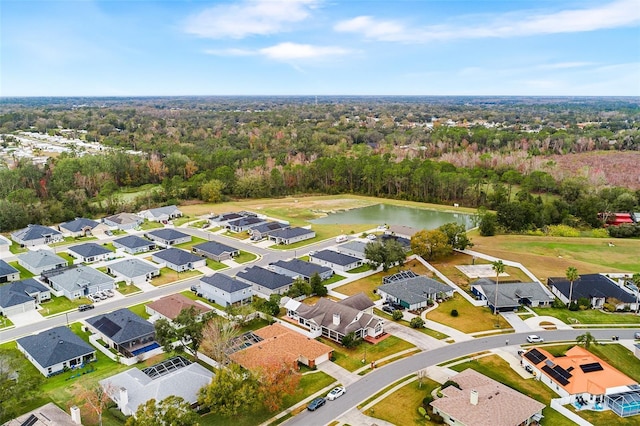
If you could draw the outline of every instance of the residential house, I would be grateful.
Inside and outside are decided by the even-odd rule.
[[[209,220],[212,225],[220,227],[225,228],[227,223],[245,217],[243,214],[234,212],[225,213],[223,214],[210,216]],[[256,214],[252,216],[257,216]]]
[[[58,295],[63,295],[69,299],[73,300],[90,295],[102,290],[115,288],[114,279],[110,276],[99,271],[91,267],[82,265],[72,267],[49,271],[43,273],[43,279],[54,291]]]
[[[314,305],[305,305],[291,298],[285,305],[288,316],[293,320],[310,331],[313,337],[323,336],[340,343],[346,334],[353,332],[357,338],[370,339],[378,338],[384,334],[384,321],[368,312],[375,305],[364,294],[360,293],[337,302],[323,297]]]
[[[232,232],[236,232],[236,233],[248,231],[252,228],[259,225],[266,223],[267,220],[256,217],[244,217],[229,222],[224,226]]]
[[[16,340],[17,349],[24,354],[29,361],[45,376],[50,376],[63,371],[66,368],[73,369],[96,359],[96,352],[94,348],[72,332],[67,326],[60,326],[42,332],[38,334],[27,336]]]
[[[414,228],[409,226],[401,225],[390,225],[384,232],[385,235],[389,235],[398,237],[410,240],[414,234],[420,231],[420,229]]]
[[[583,274],[575,281],[571,291],[571,283],[564,277],[552,277],[548,278],[547,284],[554,295],[560,299],[563,303],[568,304],[570,291],[572,294],[572,300],[576,301],[581,298],[588,299],[592,307],[597,309],[602,308],[607,301],[614,299],[619,302],[615,308],[621,310],[628,306],[632,311],[636,310],[637,296],[622,285],[601,274]]]
[[[338,245],[335,249],[336,252],[350,256],[360,259],[364,261],[366,258],[365,249],[368,243],[361,240],[352,240],[346,243]]]
[[[11,239],[22,246],[29,247],[40,245],[44,245],[63,241],[63,234],[52,228],[36,224],[30,224],[25,228],[11,233]]]
[[[6,262],[0,259],[0,283],[4,283],[12,281],[19,280],[20,278],[20,272],[15,268]]]
[[[155,330],[154,325],[134,313],[128,309],[124,308],[108,313],[89,318],[86,321],[90,330],[99,335],[108,345],[127,357],[132,357],[145,352],[151,347],[160,347],[155,341]]]
[[[219,262],[230,259],[239,255],[240,254],[240,250],[236,248],[220,243],[214,241],[210,241],[193,246],[192,249],[193,253],[200,255]]]
[[[402,306],[410,310],[414,310],[427,307],[430,300],[451,298],[455,290],[448,285],[427,277],[415,274],[413,271],[408,270],[389,276],[383,278],[383,284],[376,289],[376,293],[385,300]]]
[[[156,242],[159,246],[168,247],[179,244],[186,243],[190,242],[192,238],[191,235],[169,228],[165,228],[163,229],[158,229],[148,232],[144,236]]]
[[[291,226],[287,223],[277,222],[267,222],[253,227],[248,231],[251,236],[251,241],[258,241],[262,240],[266,238],[275,231],[288,228]]]
[[[155,249],[156,247],[155,243],[151,241],[141,237],[132,235],[130,235],[114,240],[113,243],[114,247],[119,250],[122,250],[130,254],[135,254],[150,251]]]
[[[183,310],[194,309],[201,315],[212,311],[211,308],[188,298],[180,293],[166,296],[145,305],[145,312],[151,316],[150,320],[154,321],[158,319],[164,319],[170,321],[174,321]]]
[[[497,311],[511,311],[517,309],[522,305],[534,307],[547,307],[552,305],[555,298],[552,294],[545,289],[541,283],[537,282],[499,282],[498,286]],[[496,301],[496,281],[488,278],[481,278],[471,284],[471,292],[480,300],[485,300],[492,311],[495,309]]]
[[[435,413],[443,417],[445,424],[453,426],[514,426],[537,425],[542,417],[542,411],[545,405],[507,386],[471,369],[467,369],[449,378],[453,382],[457,383],[459,387],[451,385],[441,389],[442,397],[436,399],[430,403]]]
[[[295,227],[293,228],[288,228],[284,229],[276,230],[272,232],[268,235],[269,240],[273,241],[277,244],[284,245],[288,245],[303,241],[310,239],[315,238],[316,234],[315,231],[305,228]]]
[[[208,385],[213,377],[213,373],[196,362],[192,363],[179,355],[143,369],[133,368],[104,379],[99,382],[105,391],[109,392],[109,396],[117,405],[119,410],[126,416],[134,415],[139,407],[152,399],[160,401],[170,396],[178,396],[196,408],[200,389]]]
[[[63,235],[77,238],[80,237],[84,237],[89,235],[93,235],[96,231],[104,233],[105,230],[107,230],[107,226],[91,219],[83,218],[75,218],[77,219],[60,224],[59,229]]]
[[[192,254],[183,250],[175,248],[169,248],[152,254],[152,260],[157,263],[179,272],[195,269],[201,267],[206,266],[206,259]]]
[[[220,273],[217,273],[212,275],[203,277],[200,279],[197,291],[199,295],[216,304],[225,307],[238,304],[242,305],[251,303],[252,297],[252,284],[247,283]]]
[[[251,285],[255,295],[269,300],[270,294],[281,294],[285,293],[290,289],[293,282],[292,278],[288,276],[279,274],[258,266],[252,266],[237,274],[236,277],[239,280]]]
[[[160,275],[160,268],[156,265],[143,259],[133,258],[128,258],[123,260],[107,265],[107,273],[114,276],[116,281],[123,281],[128,284],[138,285],[150,281],[152,278]]]
[[[1,235],[0,236],[0,257],[2,257],[11,253],[10,248],[12,244],[11,240],[10,240],[5,237]]]
[[[361,259],[334,251],[330,250],[323,250],[321,251],[309,253],[309,261],[313,263],[331,268],[336,271],[341,271],[345,272],[356,268],[362,266],[363,263]]]
[[[150,221],[161,222],[166,222],[175,218],[180,217],[184,214],[174,205],[161,207],[145,210],[139,212],[138,215],[143,218]]]
[[[133,229],[137,227],[143,223],[144,219],[137,215],[130,213],[124,212],[103,218],[102,220],[104,224],[111,228],[117,228],[124,231]]]
[[[30,251],[17,255],[18,263],[20,265],[35,275],[39,275],[46,271],[67,267],[69,262],[63,258],[48,250],[42,250]]]
[[[333,349],[329,346],[280,324],[276,323],[252,332],[253,338],[245,341],[257,342],[230,355],[231,360],[249,370],[268,369],[286,364],[298,370],[298,363],[314,368],[318,365],[331,359]]]
[[[330,268],[295,258],[287,261],[281,260],[270,264],[270,269],[277,273],[291,277],[295,279],[301,278],[308,282],[313,275],[317,273],[322,280],[329,279],[335,272]]]
[[[388,241],[392,240],[395,241],[402,246],[405,251],[405,252],[411,250],[411,243],[410,239],[395,235],[389,234],[384,234],[379,237],[379,241],[384,244]]]
[[[48,426],[52,425],[59,426],[77,426],[82,424],[80,410],[76,405],[70,408],[71,415],[60,408],[52,402],[46,404],[19,416],[7,422],[2,426]]]
[[[20,281],[16,281],[0,286],[0,315],[8,316],[26,312],[36,310],[38,304],[51,298],[50,290],[39,282],[32,278]]]
[[[101,245],[94,243],[84,243],[76,246],[72,246],[66,249],[71,255],[77,258],[80,263],[87,263],[98,262],[115,258],[115,253]]]
[[[634,380],[610,365],[581,346],[575,346],[566,351],[565,356],[555,356],[541,348],[532,348],[523,354],[522,361],[523,366],[532,370],[536,379],[541,381],[562,398],[562,405],[573,403],[576,409],[588,408],[600,410],[610,409],[621,417],[640,414],[640,406],[636,402],[640,400],[640,385]]]

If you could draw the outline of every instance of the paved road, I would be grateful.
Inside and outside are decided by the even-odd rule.
[[[506,337],[502,335],[466,341],[419,353],[411,357],[405,358],[366,374],[363,378],[348,386],[346,394],[334,401],[327,401],[326,405],[313,412],[305,411],[282,424],[289,426],[321,426],[330,423],[389,385],[406,376],[426,367],[431,366],[453,359],[477,352],[504,346]],[[614,333],[622,339],[633,339],[634,329],[627,330],[619,329],[612,330],[594,329],[574,330],[542,331],[538,333],[548,342],[553,341],[575,341],[576,336],[589,331],[599,340],[610,340]],[[527,332],[507,335],[511,345],[518,345],[526,343]]]

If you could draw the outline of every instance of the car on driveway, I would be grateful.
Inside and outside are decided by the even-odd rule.
[[[544,342],[544,339],[541,337],[537,335],[528,335],[527,337],[527,341],[530,343],[540,343]]]
[[[343,386],[339,386],[333,389],[328,393],[326,398],[330,401],[332,401],[345,394],[346,390]]]
[[[391,306],[387,305],[384,305],[382,308],[383,311],[388,313],[391,314],[392,314],[394,310]]]
[[[307,409],[310,411],[314,411],[325,404],[326,403],[326,399],[322,397],[318,397],[313,400],[308,404]]]

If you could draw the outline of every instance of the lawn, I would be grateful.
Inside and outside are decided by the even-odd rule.
[[[183,216],[172,220],[174,227],[178,227],[184,224],[192,221],[197,219],[195,216],[187,214]]]
[[[354,274],[358,273],[367,272],[371,270],[371,266],[369,264],[365,264],[361,266],[347,271],[345,272],[349,273]]]
[[[66,297],[62,296],[58,297],[52,295],[51,300],[41,303],[42,309],[40,311],[41,315],[46,316],[50,316],[77,309],[78,306],[82,304],[88,304],[92,303],[87,298],[82,298],[71,300]]]
[[[13,254],[17,254],[24,253],[28,251],[28,249],[24,247],[22,247],[18,244],[14,242],[12,242],[9,248],[11,253]]]
[[[258,256],[253,253],[247,252],[246,251],[240,250],[240,252],[238,256],[233,259],[236,262],[241,264],[244,263],[250,262],[256,259],[257,257]]]
[[[416,330],[430,336],[440,340],[446,339],[451,337],[443,333],[427,328],[423,327],[421,328],[416,328]],[[410,324],[407,320],[394,321],[391,315],[379,309],[375,308],[374,313],[378,316],[385,319],[390,322],[392,321],[403,325],[410,328]]]
[[[475,307],[459,294],[454,293],[454,297],[439,304],[437,308],[427,313],[427,319],[452,327],[466,333],[504,329],[510,327],[501,315],[495,316],[488,307]],[[450,314],[454,309],[458,311],[458,316],[454,317]]]
[[[345,234],[359,234],[366,230],[376,226],[375,224],[348,224],[344,225],[328,224],[313,224],[311,229],[316,233],[316,237],[288,245],[274,245],[269,248],[280,250],[286,250],[295,249],[325,240],[334,238],[338,235]],[[345,232],[341,232],[344,230],[348,230]]]
[[[388,356],[394,355],[398,352],[415,347],[414,345],[395,336],[391,336],[374,345],[364,342],[355,348],[348,349],[331,340],[324,338],[320,338],[320,341],[330,346],[334,349],[334,362],[337,364],[350,371],[354,371],[373,361],[377,361]],[[366,358],[365,364],[361,361]]]
[[[205,228],[209,225],[209,221],[207,220],[201,220],[192,223],[188,225],[189,227],[201,229]]]
[[[532,379],[525,380],[510,368],[509,364],[497,355],[490,355],[449,367],[458,372],[471,368],[544,404],[548,406],[543,411],[544,418],[541,423],[544,426],[554,426],[575,425],[575,423],[569,420],[556,411],[549,407],[550,399],[559,397],[553,391],[540,381]]]
[[[432,390],[436,389],[440,384],[430,379],[424,378],[422,384],[421,388],[418,380],[413,381],[405,385],[388,396],[367,410],[364,414],[398,425],[409,426],[435,425],[436,423],[426,420],[419,414],[417,410],[422,404],[422,400],[430,394]]]
[[[334,273],[329,279],[323,281],[323,284],[326,286],[340,281],[346,279],[346,277]]]
[[[640,316],[630,313],[609,313],[594,309],[589,309],[581,311],[572,311],[562,308],[531,308],[539,315],[543,315],[552,316],[557,318],[568,324],[640,324]]]
[[[207,258],[206,261],[206,265],[210,268],[214,270],[219,270],[224,269],[229,267],[225,264],[221,262],[216,261],[212,259]]]
[[[35,275],[23,267],[23,266],[19,265],[18,261],[12,261],[14,262],[9,262],[9,264],[20,272],[20,280],[34,277]]]
[[[126,296],[129,295],[141,292],[142,290],[134,285],[132,284],[126,285],[128,284],[120,283],[118,286],[117,291]]]
[[[4,316],[0,316],[0,329],[6,328],[10,327],[14,325],[10,319]]]
[[[69,254],[65,252],[58,252],[56,254],[67,261],[69,266],[73,265],[75,260],[75,258]]]
[[[67,245],[70,245],[76,243],[88,241],[97,240],[97,237],[93,236],[77,237],[73,237],[69,236],[62,239],[64,240],[60,242],[50,243],[49,246],[52,247]]]
[[[188,298],[192,300],[197,300],[203,302],[208,306],[212,306],[222,311],[225,311],[225,307],[224,307],[213,302],[211,302],[202,297],[198,297],[195,293],[189,290],[184,291],[179,294],[181,294]]]
[[[201,271],[193,270],[178,272],[166,267],[162,267],[160,271],[160,275],[151,279],[151,284],[155,286],[159,286],[171,283],[176,281],[194,277],[202,275]]]
[[[189,251],[191,251],[192,247],[194,246],[208,241],[204,239],[199,237],[192,236],[191,241],[189,242],[184,243],[176,245],[174,247],[183,249]]]
[[[152,316],[147,313],[145,308],[146,304],[147,303],[141,303],[136,305],[128,307],[129,310],[138,315],[146,320],[147,320]]]
[[[151,230],[155,229],[164,228],[164,226],[162,223],[154,221],[145,220],[139,227],[142,230]]]
[[[107,249],[113,252],[117,251],[116,250],[116,247],[114,246],[112,242],[108,242],[110,243],[103,243],[102,246]]]
[[[239,232],[234,232],[228,231],[223,234],[226,236],[240,240],[244,240],[249,239],[251,235],[247,231]]]

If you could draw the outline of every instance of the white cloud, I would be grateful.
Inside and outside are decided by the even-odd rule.
[[[226,49],[208,49],[203,52],[210,55],[223,56],[253,56],[257,54],[257,52],[253,50],[242,49],[236,48],[230,48]]]
[[[244,0],[237,3],[214,6],[188,18],[185,25],[185,31],[200,37],[218,39],[227,38],[240,39],[253,35],[267,35],[288,31],[291,24],[300,22],[310,17],[312,11],[318,4],[320,0]]]
[[[559,62],[561,63],[547,64],[541,65],[537,68],[546,70],[561,69],[582,68],[595,64],[592,62]]]
[[[284,42],[276,45],[265,48],[259,50],[259,53],[271,59],[280,60],[307,59],[317,59],[325,57],[332,57],[345,55],[351,52],[347,49],[335,46],[317,46],[306,44],[301,44],[288,42]]]
[[[490,38],[503,38],[544,34],[583,32],[636,25],[640,22],[640,10],[637,0],[620,0],[592,8],[566,10],[547,14],[534,11],[511,13],[480,18],[484,23],[480,25],[470,25],[468,17],[455,25],[450,24],[433,26],[413,27],[397,21],[378,20],[369,16],[361,16],[340,22],[334,26],[334,30],[341,32],[359,33],[367,38],[384,41],[415,43],[444,40]]]

